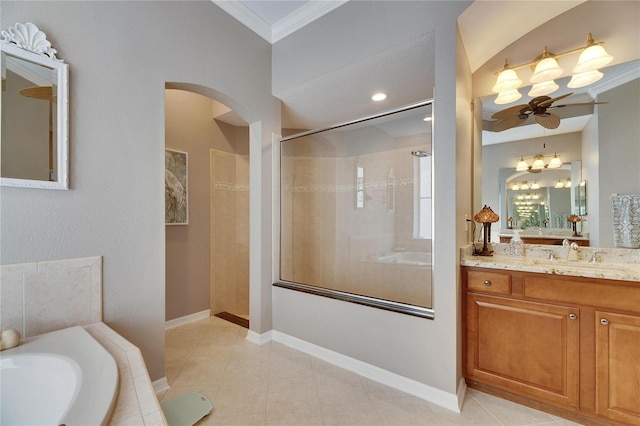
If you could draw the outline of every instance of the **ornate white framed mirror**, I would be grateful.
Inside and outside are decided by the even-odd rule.
[[[56,57],[56,51],[52,47],[45,34],[33,23],[19,24],[2,31],[0,40],[1,56],[2,88],[0,158],[0,185],[18,187],[48,189],[69,189],[68,92],[68,65]]]

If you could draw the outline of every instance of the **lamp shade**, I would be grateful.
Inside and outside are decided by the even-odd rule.
[[[499,217],[496,213],[491,210],[491,208],[485,205],[482,210],[477,213],[474,217],[474,221],[478,223],[493,223],[498,221]]]
[[[533,182],[531,186],[531,189],[535,190],[540,189],[540,185],[536,182]]]
[[[558,180],[554,186],[554,188],[559,189],[559,188],[563,188],[564,186],[564,185],[561,180]]]
[[[599,80],[603,77],[603,73],[597,70],[588,71],[583,73],[574,74],[571,79],[567,85],[567,87],[572,88],[578,88],[586,86],[595,82]]]
[[[582,219],[578,216],[574,214],[573,214],[569,216],[567,220],[572,223],[580,222],[581,220]]]
[[[548,166],[548,168],[554,169],[552,168],[558,168],[562,166],[562,162],[557,155],[556,153],[553,158],[551,160]]]
[[[601,45],[594,44],[590,46],[581,53],[577,64],[573,71],[575,73],[582,73],[600,68],[606,65],[612,61],[613,57],[607,53]]]
[[[498,76],[496,83],[492,89],[495,93],[498,93],[513,89],[517,89],[522,83],[522,80],[519,79],[515,70],[507,68],[505,68]]]
[[[543,82],[534,84],[531,89],[528,93],[528,96],[533,97],[542,96],[547,95],[554,92],[560,88],[553,80],[549,80]]]
[[[518,162],[516,167],[516,171],[527,171],[529,168],[529,166],[527,162],[521,157],[520,161]]]
[[[499,93],[497,97],[494,102],[497,104],[507,104],[515,101],[521,98],[522,94],[516,89],[511,89]]]
[[[520,188],[523,190],[528,190],[530,188],[528,183],[525,181],[523,182],[522,183]]]
[[[563,69],[559,67],[557,61],[552,57],[548,57],[541,60],[536,66],[533,74],[529,81],[532,83],[540,83],[560,77],[563,73]]]
[[[546,167],[543,159],[541,156],[538,156],[532,165],[532,169],[535,170],[540,170]]]

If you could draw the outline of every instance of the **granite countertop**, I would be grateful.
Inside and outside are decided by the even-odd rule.
[[[525,246],[525,257],[513,257],[509,255],[509,244],[503,243],[493,243],[494,256],[474,256],[472,244],[461,249],[461,266],[467,266],[541,273],[640,282],[640,250],[604,248],[580,247],[577,261],[566,261],[568,248],[560,246],[529,244]],[[589,262],[595,252],[597,256],[597,263]],[[554,253],[557,259],[549,259],[550,252]]]

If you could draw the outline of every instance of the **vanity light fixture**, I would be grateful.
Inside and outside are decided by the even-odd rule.
[[[497,80],[492,89],[498,96],[494,102],[498,104],[506,104],[516,101],[522,96],[517,90],[522,83],[516,71],[526,67],[531,67],[533,73],[529,81],[533,86],[527,94],[532,97],[543,96],[554,92],[560,88],[553,80],[562,76],[564,71],[558,64],[557,59],[562,57],[580,52],[580,56],[576,65],[573,69],[573,76],[567,86],[572,89],[586,86],[595,82],[602,78],[603,74],[598,69],[610,63],[614,58],[605,51],[603,46],[604,42],[595,42],[590,32],[587,37],[587,41],[585,46],[557,54],[551,53],[545,45],[543,52],[531,62],[511,67],[505,59],[504,69],[497,73]]]
[[[516,182],[514,182],[511,188],[512,190],[516,191],[520,189],[520,187],[518,183]]]
[[[529,185],[527,181],[523,181],[520,187],[522,191],[523,190],[527,190],[530,189]]]
[[[558,180],[554,186],[554,188],[558,189],[563,188],[564,188],[564,185],[561,180]]]
[[[572,183],[570,179],[567,179],[566,183],[565,184],[565,188],[570,188],[572,185]]]
[[[387,95],[386,94],[382,92],[378,92],[378,93],[373,94],[371,98],[373,101],[378,102],[385,100],[387,97]]]
[[[534,190],[540,189],[540,185],[536,182],[533,182],[531,186],[531,189]]]
[[[532,173],[539,173],[542,169],[551,168],[551,169],[558,168],[562,166],[562,162],[556,153],[549,161],[549,163],[545,163],[545,156],[539,155],[528,159],[533,160],[531,166],[521,155],[521,159],[518,162],[516,166],[516,171],[528,171]]]

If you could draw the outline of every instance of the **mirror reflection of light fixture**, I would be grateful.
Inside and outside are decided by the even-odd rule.
[[[515,66],[510,66],[506,60],[503,69],[497,75],[496,83],[491,90],[499,95],[494,102],[498,104],[506,104],[516,101],[522,96],[517,90],[522,83],[516,71],[530,66],[533,72],[530,82],[534,84],[527,95],[534,97],[547,95],[556,91],[559,87],[553,80],[562,76],[564,71],[558,64],[557,59],[569,55],[580,52],[580,56],[574,69],[572,78],[567,87],[572,88],[584,87],[601,79],[603,75],[598,69],[610,63],[613,57],[606,52],[603,46],[604,42],[595,42],[590,32],[587,37],[587,42],[585,46],[557,54],[551,53],[545,45],[542,54],[529,63]]]
[[[533,182],[531,186],[531,189],[534,190],[540,189],[540,185],[536,182]]]
[[[521,190],[526,190],[530,189],[529,185],[527,181],[523,181],[520,187]]]
[[[477,213],[474,217],[475,222],[483,224],[483,247],[481,251],[474,254],[481,256],[493,256],[493,251],[488,249],[488,240],[490,233],[491,222],[492,223],[499,221],[499,216],[491,210],[491,208],[485,205],[482,210]]]
[[[550,159],[549,164],[545,163],[545,157],[542,155],[538,155],[534,157],[529,158],[534,160],[531,166],[521,155],[521,159],[518,162],[516,166],[516,171],[529,171],[533,173],[537,173],[543,169],[549,168],[553,169],[556,168],[560,168],[563,164],[556,152],[556,154]]]
[[[514,182],[511,188],[512,190],[516,191],[520,189],[520,187],[518,183],[516,182]]]
[[[564,185],[561,180],[558,180],[554,186],[554,188],[559,189],[564,187]]]

